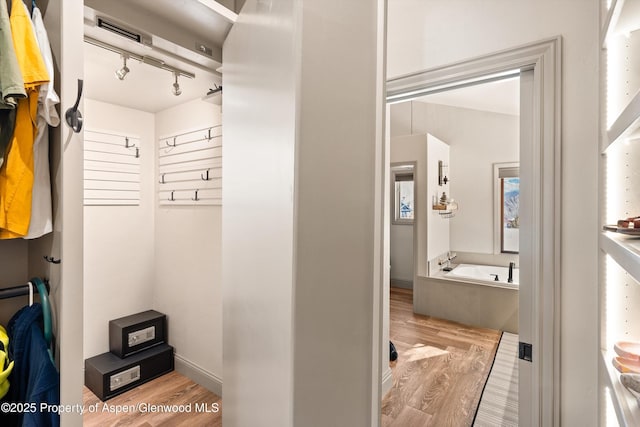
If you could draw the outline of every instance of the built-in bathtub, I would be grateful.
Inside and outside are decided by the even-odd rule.
[[[512,289],[518,289],[519,279],[519,269],[515,268],[513,270],[512,282],[508,282],[509,271],[508,267],[467,264],[458,264],[452,271],[444,273],[442,278],[447,279],[463,281],[481,285],[494,286]]]
[[[519,269],[513,269],[513,283],[508,283],[508,267],[470,264],[451,265],[455,268],[451,272],[437,271],[429,277],[418,276],[414,288],[414,309],[416,313],[454,321],[469,325],[501,330],[513,333],[518,333],[518,310],[519,304],[518,297]],[[498,281],[494,278],[497,273]]]

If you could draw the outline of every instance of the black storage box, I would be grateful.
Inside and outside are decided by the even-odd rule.
[[[154,310],[149,310],[144,312],[139,313],[109,321],[109,351],[118,357],[123,358],[140,351],[162,343],[166,342],[166,316]]]
[[[109,352],[85,360],[85,385],[103,401],[122,393],[171,371],[174,369],[174,360],[173,347],[166,344],[159,344],[153,347],[135,354],[129,357],[122,359]]]

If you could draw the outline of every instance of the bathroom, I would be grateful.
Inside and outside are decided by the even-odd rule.
[[[391,106],[391,160],[392,184],[401,185],[393,180],[403,166],[414,165],[415,217],[413,221],[393,221],[397,217],[392,212],[391,239],[391,286],[413,289],[414,312],[467,324],[514,333],[518,333],[518,252],[519,140],[520,80],[516,75],[504,79],[427,95]]]

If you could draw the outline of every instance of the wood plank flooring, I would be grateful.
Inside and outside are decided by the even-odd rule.
[[[390,302],[390,337],[398,350],[399,358],[397,362],[392,362],[393,387],[382,402],[382,427],[409,427],[438,426],[467,427],[471,425],[500,337],[500,331],[472,327],[413,313],[411,290],[392,288]],[[84,409],[94,405],[98,408],[97,412],[84,412],[83,426],[129,426],[144,427],[205,426],[222,427],[222,399],[177,372],[172,372],[107,401],[108,408],[135,408],[133,412],[119,413],[104,411],[104,404],[85,386],[83,393]],[[146,410],[135,406],[141,403],[148,405],[191,405],[190,410],[172,411]],[[197,411],[196,402],[212,409],[216,403],[219,409],[218,413]]]
[[[472,327],[440,319],[413,314],[412,290],[391,288],[390,307],[390,338],[399,353],[398,361],[391,363],[393,386],[382,402],[382,427],[414,427],[433,426],[470,427],[472,422],[499,343],[501,332],[496,330]]]
[[[83,427],[100,426],[173,427],[185,426],[196,427],[202,426],[213,427],[222,427],[222,402],[221,398],[182,375],[174,371],[113,398],[103,402],[88,389],[84,386],[83,395],[83,400],[85,411],[83,415]],[[87,412],[89,407],[95,407],[98,411],[91,413]],[[131,412],[115,413],[119,410],[135,409]],[[169,405],[155,407],[150,405]],[[218,412],[214,412],[217,406]]]

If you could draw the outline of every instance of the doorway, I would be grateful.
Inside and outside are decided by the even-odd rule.
[[[500,394],[507,397],[509,402],[504,408],[490,408],[495,417],[501,413],[504,422],[517,423],[517,367],[518,291],[517,268],[509,270],[510,263],[518,266],[518,191],[512,181],[518,179],[504,176],[508,170],[512,176],[518,168],[506,169],[500,166],[517,164],[519,159],[519,112],[520,83],[518,75],[444,91],[391,105],[390,117],[391,205],[391,340],[398,350],[399,358],[392,368],[396,378],[411,369],[413,377],[422,376],[421,387],[411,390],[413,382],[393,387],[383,404],[383,420],[398,422],[411,409],[412,417],[424,421],[449,420],[455,424],[470,424],[478,408],[477,422],[482,422],[491,399],[486,398],[480,406],[480,396]],[[411,177],[416,183],[416,206],[421,208],[409,225],[420,251],[415,261],[418,268],[412,272],[412,293],[400,293],[394,269],[398,264],[398,174],[402,174],[402,161],[414,160],[418,174]],[[498,382],[488,376],[491,365],[497,357],[496,364],[508,363],[508,381]],[[418,409],[393,403],[404,392],[423,402]],[[452,337],[444,342],[414,328],[416,323],[438,330],[437,336]],[[411,310],[414,314],[409,317],[399,307],[407,297],[412,301]],[[451,386],[441,390],[439,383],[446,376]],[[470,369],[461,361],[475,359],[475,369]],[[502,241],[505,234],[512,245],[503,248]],[[452,338],[464,334],[468,341],[463,343]],[[464,274],[485,268],[475,277]],[[508,191],[504,193],[494,191],[495,185]],[[465,386],[458,386],[460,378],[464,378]],[[503,234],[502,227],[505,223],[509,226]],[[496,176],[494,169],[503,172]]]
[[[520,352],[519,369],[519,425],[553,424],[559,420],[558,406],[559,392],[559,343],[558,311],[559,303],[559,238],[560,144],[559,122],[560,100],[560,39],[551,39],[459,63],[398,78],[387,82],[387,102],[397,102],[440,91],[446,88],[466,86],[480,80],[489,80],[522,71],[521,86],[528,96],[521,97],[520,174],[524,184],[520,189],[521,210],[520,215],[520,264],[521,284],[519,294],[519,319],[520,349],[530,344],[530,358]]]
[[[413,289],[414,271],[414,250],[415,232],[414,224],[416,212],[415,196],[416,192],[415,177],[415,162],[408,163],[392,163],[391,168],[391,185],[392,205],[390,233],[390,261],[391,265],[390,274],[391,286],[406,289]]]

